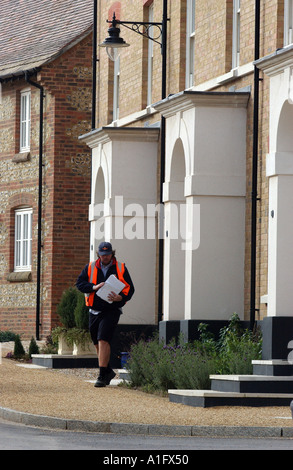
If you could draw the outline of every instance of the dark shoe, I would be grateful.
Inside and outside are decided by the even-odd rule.
[[[94,386],[97,387],[105,387],[107,384],[106,379],[101,377],[98,377],[98,378]]]
[[[111,369],[105,376],[106,385],[109,385],[111,380],[116,376],[116,373]]]

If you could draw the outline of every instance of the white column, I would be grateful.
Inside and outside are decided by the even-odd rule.
[[[186,229],[184,235],[184,240],[182,243],[182,248],[184,249],[185,257],[185,273],[184,275],[186,280],[185,285],[185,306],[184,319],[193,319],[193,310],[195,306],[193,301],[194,297],[196,300],[195,305],[199,298],[193,294],[197,289],[196,276],[194,276],[193,269],[196,255],[195,251],[199,248],[200,244],[200,204],[197,203],[196,197],[190,196],[186,197],[185,218],[185,223]]]
[[[268,238],[268,316],[293,316],[293,289],[292,285],[293,279],[293,152],[277,152],[267,155],[267,175],[269,178],[269,215]]]
[[[164,282],[163,303],[164,321],[177,320],[184,319],[185,299],[185,252],[182,248],[182,241],[180,231],[180,212],[185,204],[185,200],[183,196],[183,183],[179,182],[166,182],[164,185],[164,213],[165,217],[164,258]]]
[[[177,232],[178,226],[178,219],[180,208],[180,204],[173,202],[165,202],[165,228],[164,251],[164,291],[163,295],[164,309],[164,320],[179,320],[184,318],[185,292],[185,253],[180,246],[182,242],[178,236]]]

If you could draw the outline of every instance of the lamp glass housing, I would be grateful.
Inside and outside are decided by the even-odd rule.
[[[120,54],[120,48],[127,47],[129,47],[129,44],[124,41],[123,38],[120,38],[120,30],[118,27],[114,26],[114,18],[113,21],[113,25],[108,29],[109,37],[106,38],[99,46],[104,48],[105,46],[108,57],[113,61],[117,60]]]
[[[107,54],[110,59],[110,60],[115,61],[119,58],[121,50],[122,47],[126,47],[130,45],[128,44],[124,43],[126,44],[116,46],[115,44],[109,45],[106,46],[106,50]]]

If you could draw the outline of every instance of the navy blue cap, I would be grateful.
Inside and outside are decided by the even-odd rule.
[[[113,253],[112,247],[111,243],[107,242],[101,242],[98,249],[98,254],[101,255],[108,255]]]

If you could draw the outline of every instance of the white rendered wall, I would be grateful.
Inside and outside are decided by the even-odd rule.
[[[165,239],[164,282],[164,320],[196,319],[219,320],[228,319],[235,311],[242,319],[244,312],[244,266],[245,232],[246,126],[246,105],[231,106],[223,101],[221,105],[213,103],[213,96],[209,95],[206,102],[197,105],[195,96],[193,105],[188,102],[190,95],[186,99],[179,97],[181,103],[176,108],[176,98],[168,104],[162,105],[162,111],[166,118],[166,174],[164,188],[164,199],[166,210],[165,230],[168,234],[174,230],[169,214],[172,204],[182,204],[182,197],[186,207],[189,207],[186,223],[193,228],[193,238],[191,248],[182,250],[182,244],[175,240]],[[198,207],[192,211],[192,206]],[[192,226],[191,216],[194,220]]]
[[[156,302],[156,235],[156,213],[147,210],[149,205],[155,208],[157,201],[157,179],[158,129],[149,130],[143,129],[122,129],[104,128],[90,136],[87,143],[92,149],[92,197],[89,212],[89,219],[91,223],[91,259],[96,259],[96,251],[100,241],[105,240],[110,241],[116,251],[116,256],[118,260],[125,263],[131,275],[135,288],[135,294],[129,303],[124,307],[120,322],[126,324],[155,324],[157,307]],[[100,206],[103,199],[104,205],[104,215],[101,220]],[[147,227],[152,232],[153,238],[147,238]],[[104,189],[104,200],[101,195]]]

